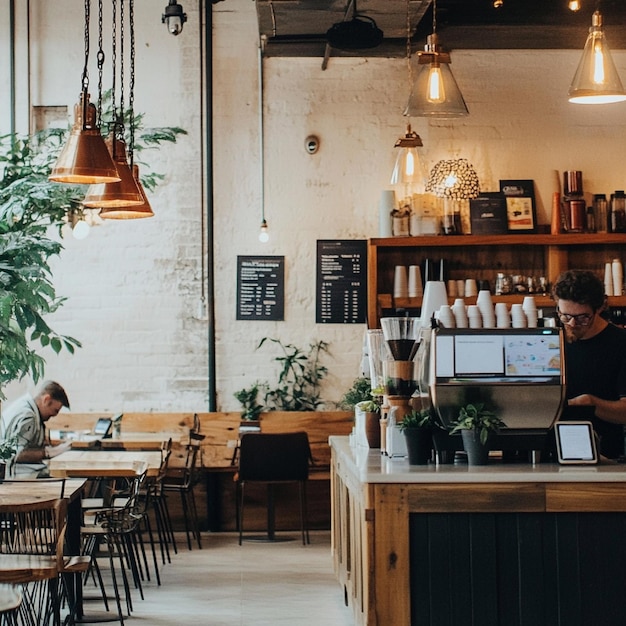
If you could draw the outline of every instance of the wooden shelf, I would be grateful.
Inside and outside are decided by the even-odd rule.
[[[368,325],[372,328],[379,327],[380,312],[385,309],[418,309],[421,305],[421,298],[392,298],[394,265],[422,265],[427,257],[437,265],[439,260],[444,259],[450,279],[475,278],[479,280],[488,280],[493,288],[497,272],[527,276],[545,276],[551,285],[559,273],[569,268],[582,268],[602,272],[606,262],[618,257],[626,261],[626,233],[581,233],[556,235],[542,234],[434,236],[378,238],[370,239],[368,243]],[[502,301],[510,304],[522,301],[525,294],[493,296],[494,301]],[[553,307],[554,303],[549,295],[534,294],[538,307]],[[609,298],[609,307],[626,307],[626,296]],[[467,304],[473,304],[473,299],[466,298]]]

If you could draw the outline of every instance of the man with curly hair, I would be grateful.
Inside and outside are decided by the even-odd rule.
[[[560,419],[582,419],[591,421],[599,438],[601,454],[609,458],[616,458],[624,455],[624,435],[623,426],[626,422],[626,331],[607,321],[602,315],[608,304],[603,283],[593,272],[585,270],[567,270],[560,275],[553,286],[552,295],[557,307],[557,315],[564,330],[565,341],[566,389],[567,404]]]

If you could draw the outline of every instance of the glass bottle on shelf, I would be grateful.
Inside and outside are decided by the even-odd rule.
[[[604,233],[608,232],[608,228],[607,215],[608,211],[606,195],[604,194],[595,194],[593,198],[593,204],[596,232]]]
[[[626,232],[626,195],[623,190],[616,190],[614,194],[611,194],[610,223],[610,228],[611,232],[620,233]]]

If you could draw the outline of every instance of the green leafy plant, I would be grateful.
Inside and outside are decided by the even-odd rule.
[[[357,403],[354,407],[364,412],[376,413],[380,413],[380,404],[377,400],[371,399],[373,400],[365,400]]]
[[[260,414],[265,408],[262,404],[258,404],[258,396],[261,391],[261,383],[256,382],[248,388],[239,390],[232,395],[241,403],[243,408],[242,415],[242,419],[248,421],[253,421],[258,420]]]
[[[369,378],[365,377],[360,377],[355,380],[350,388],[344,394],[338,405],[340,409],[349,410],[353,410],[359,403],[372,401],[371,382]]]
[[[12,459],[15,454],[17,450],[17,438],[13,437],[8,439],[0,440],[0,461],[8,461]]]
[[[401,421],[397,424],[402,432],[408,429],[416,428],[425,429],[431,428],[436,424],[432,413],[430,409],[426,408],[427,409],[414,410],[403,417]]]
[[[328,344],[322,340],[310,344],[307,352],[292,344],[283,344],[281,340],[267,337],[262,339],[256,349],[260,349],[268,340],[277,345],[282,349],[282,354],[274,358],[282,365],[276,387],[266,386],[265,401],[269,409],[288,411],[312,411],[323,405],[320,384],[329,371],[321,362],[321,355],[329,353]]]
[[[453,433],[463,430],[473,430],[479,433],[481,444],[486,444],[490,433],[498,432],[500,428],[506,426],[503,420],[499,417],[492,410],[486,409],[484,403],[470,403],[460,408],[459,412],[459,416],[450,432]]]

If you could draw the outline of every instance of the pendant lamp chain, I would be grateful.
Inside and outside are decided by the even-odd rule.
[[[134,160],[135,127],[134,104],[135,72],[135,38],[134,15],[134,0],[129,0],[129,24],[130,46],[130,71],[129,94],[128,112],[129,134],[129,147],[128,151],[129,157],[129,163],[132,171]]]
[[[98,0],[98,51],[97,56],[98,78],[98,92],[97,115],[98,125],[100,126],[102,122],[102,104],[103,82],[103,70],[105,58],[103,47],[103,0]]]

